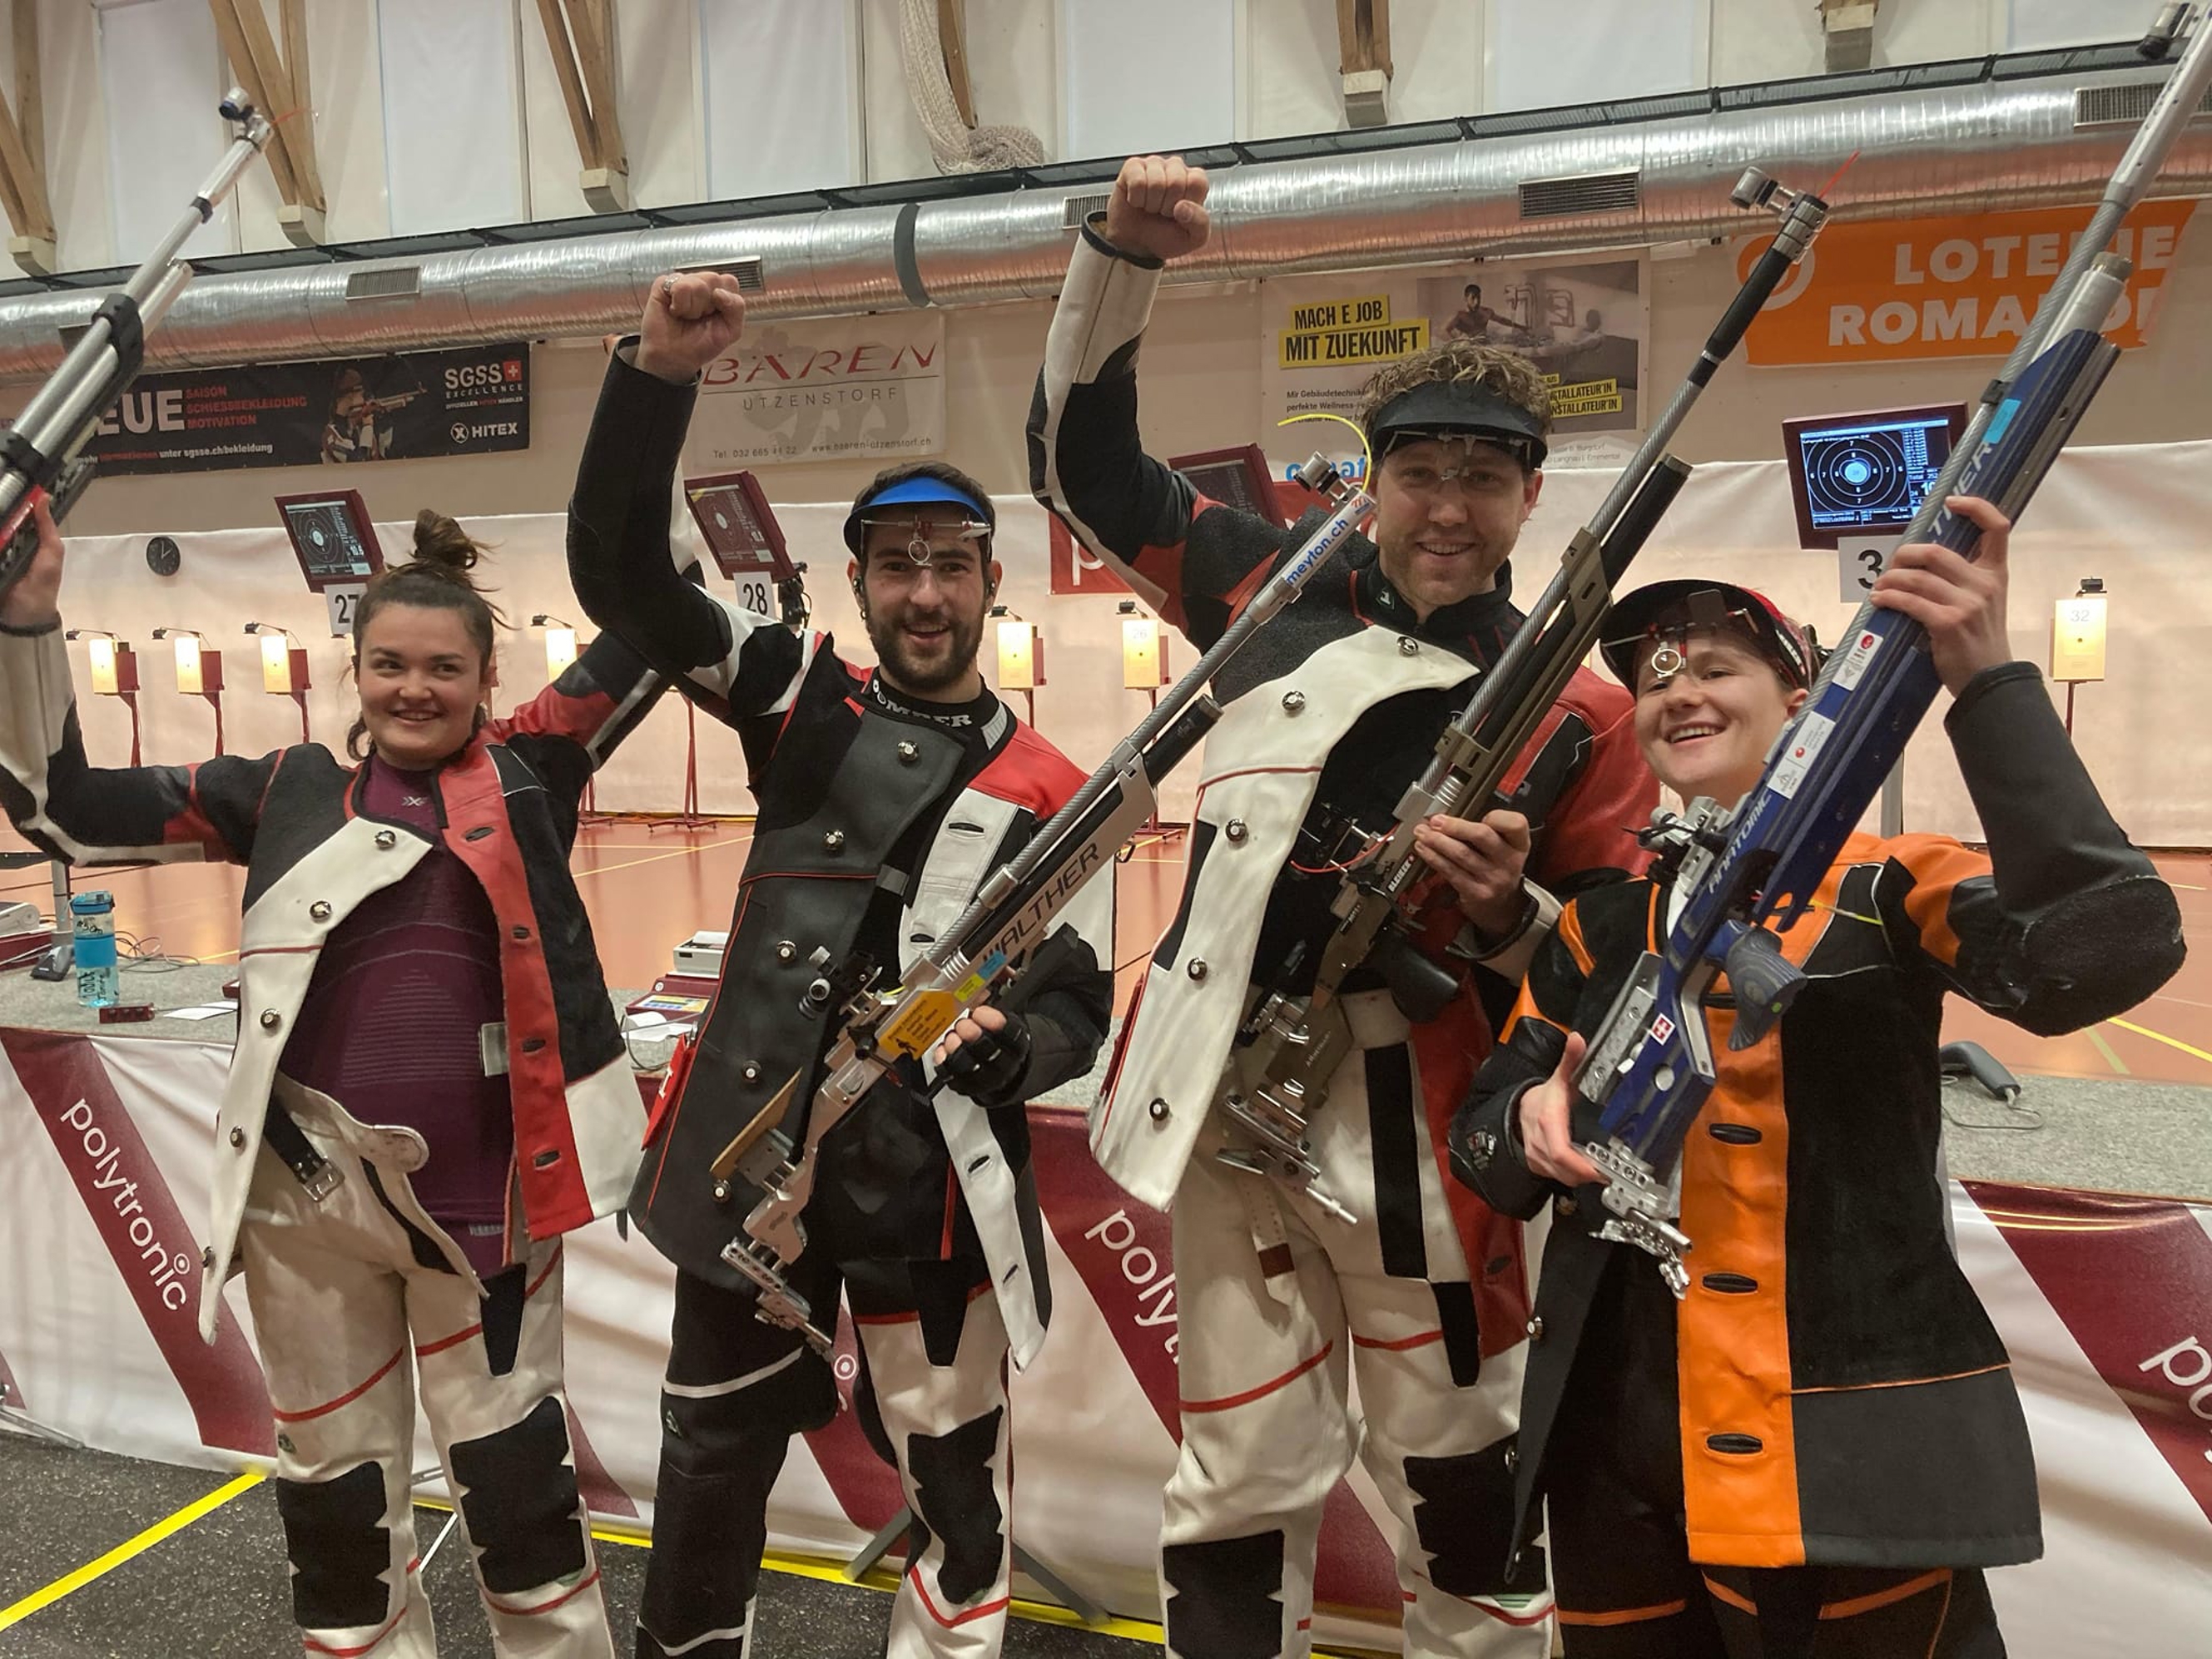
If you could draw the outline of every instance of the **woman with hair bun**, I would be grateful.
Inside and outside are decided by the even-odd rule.
[[[207,858],[247,867],[240,949],[240,1035],[216,1127],[212,1242],[204,1255],[199,1328],[212,1340],[228,1275],[241,1268],[276,1413],[278,1500],[291,1564],[295,1615],[308,1652],[431,1659],[436,1645],[412,1536],[410,1472],[416,1386],[463,1521],[498,1654],[567,1658],[613,1655],[572,1452],[561,1368],[562,1235],[620,1206],[639,1161],[642,1111],[568,862],[580,795],[595,767],[645,714],[661,686],[640,658],[610,634],[538,696],[503,719],[489,714],[497,613],[470,575],[480,550],[452,519],[426,509],[416,521],[413,558],[372,580],[356,613],[352,645],[361,704],[344,763],[317,743],[185,767],[89,768],[82,746],[58,610],[64,545],[42,505],[35,560],[0,602],[0,803],[34,844],[71,864]]]

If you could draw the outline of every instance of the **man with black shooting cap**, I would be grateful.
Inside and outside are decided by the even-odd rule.
[[[1514,1418],[1529,1297],[1521,1231],[1446,1177],[1444,1129],[1492,1036],[1486,1003],[1502,1012],[1562,893],[1642,868],[1635,836],[1657,798],[1627,727],[1628,696],[1579,672],[1515,766],[1505,799],[1481,804],[1474,820],[1431,820],[1417,842],[1437,878],[1414,891],[1420,953],[1457,982],[1442,1016],[1413,1024],[1372,963],[1343,982],[1349,1049],[1310,1129],[1327,1200],[1221,1160],[1245,1151],[1216,1097],[1242,1078],[1240,1029],[1266,994],[1310,992],[1343,873],[1371,850],[1449,720],[1520,626],[1506,562],[1540,495],[1550,420],[1544,383],[1518,356],[1471,340],[1449,340],[1382,369],[1368,386],[1359,418],[1373,453],[1374,541],[1353,537],[1215,680],[1225,714],[1209,738],[1182,908],[1158,944],[1092,1127],[1093,1150],[1133,1196],[1173,1211],[1183,1451],[1165,1496],[1161,1572],[1169,1647],[1185,1659],[1309,1652],[1316,1537],[1323,1502],[1358,1449],[1395,1515],[1408,1655],[1542,1654],[1541,1604],[1497,1605],[1495,1595],[1544,1589],[1540,1566],[1505,1583]],[[1051,330],[1030,428],[1034,489],[1167,621],[1209,646],[1309,522],[1290,532],[1211,501],[1142,450],[1136,422],[1135,361],[1162,266],[1206,240],[1206,175],[1174,158],[1133,158],[1079,243]],[[1366,1427],[1361,1443],[1346,1410],[1347,1370],[1356,1368]]]
[[[848,578],[880,665],[872,672],[842,661],[830,641],[708,595],[670,560],[669,501],[701,370],[735,343],[744,312],[733,277],[708,273],[662,277],[651,291],[640,334],[611,361],[570,508],[569,566],[580,602],[740,736],[759,810],[714,1004],[650,1116],[631,1220],[678,1267],[652,1553],[636,1638],[640,1658],[740,1659],[748,1650],[769,1498],[793,1432],[827,1425],[839,1407],[831,1367],[798,1330],[760,1322],[751,1279],[723,1258],[760,1192],[712,1173],[715,1158],[794,1079],[781,1129],[798,1145],[839,1018],[809,988],[862,952],[887,986],[951,925],[981,883],[1075,792],[1083,775],[984,686],[975,653],[998,580],[993,504],[972,477],[938,461],[889,468],[860,493],[844,524]],[[1112,884],[1097,881],[1063,913],[1077,937],[1058,968],[1022,982],[1019,1013],[984,1006],[954,1027],[955,1085],[930,1098],[921,1068],[903,1060],[822,1139],[803,1251],[787,1271],[817,1327],[832,1328],[842,1286],[860,1338],[862,1419],[896,1462],[916,1523],[891,1621],[892,1655],[982,1659],[998,1652],[1009,1597],[1009,1432],[1005,1361],[1025,1365],[1041,1343],[1050,1303],[1024,1104],[1091,1067],[1109,1021],[1111,977],[1093,950],[1108,938]]]

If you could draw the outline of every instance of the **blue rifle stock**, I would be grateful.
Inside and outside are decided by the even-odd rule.
[[[1899,611],[1863,607],[1802,708],[1775,742],[1761,781],[1732,814],[1702,799],[1662,831],[1683,854],[1674,890],[1686,895],[1662,952],[1644,957],[1592,1041],[1576,1085],[1600,1110],[1601,1142],[1583,1149],[1607,1176],[1607,1235],[1651,1251],[1678,1297],[1687,1285],[1680,1256],[1691,1243],[1677,1228],[1679,1149],[1716,1082],[1707,1020],[1717,978],[1725,972],[1734,1004],[1728,1042],[1742,1050],[1773,1031],[1804,980],[1802,969],[1784,957],[1778,933],[1802,916],[1940,687],[1924,629]],[[1996,408],[1953,493],[1980,495],[2016,520],[2109,371],[2118,349],[2090,327],[2072,327],[2036,357]],[[1974,523],[1933,502],[1929,539],[1972,559],[1982,532]],[[2119,290],[2123,262],[2108,258],[2085,283],[2074,314],[2101,318]]]
[[[1605,1236],[1650,1251],[1678,1297],[1688,1285],[1681,1256],[1692,1243],[1678,1228],[1680,1146],[1716,1082],[1707,1019],[1718,975],[1729,975],[1730,1048],[1746,1048],[1774,1030],[1804,977],[1784,957],[1778,935],[1810,906],[1828,869],[1929,707],[1939,684],[1923,629],[1899,614],[1865,605],[1770,754],[1760,784],[1733,811],[1702,799],[1654,831],[1682,856],[1673,890],[1682,896],[1662,951],[1644,955],[1592,1038],[1573,1081],[1580,1099],[1597,1108],[1596,1133],[1581,1149],[1607,1177]],[[2138,50],[2146,60],[2164,60],[2192,20],[2197,26],[2126,149],[2041,307],[1995,380],[1905,536],[1908,542],[1931,540],[1972,557],[1980,532],[1945,506],[1952,494],[1978,494],[2016,520],[2118,356],[2100,330],[2123,289],[2128,263],[2103,252],[2212,86],[2212,34],[2191,4],[2166,4]]]

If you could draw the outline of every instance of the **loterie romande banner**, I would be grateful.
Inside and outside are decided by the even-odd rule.
[[[2060,270],[2087,218],[2084,210],[2069,207],[1880,222],[1831,224],[1749,329],[1744,343],[1749,362],[1759,365],[1823,365],[2008,355]],[[2170,200],[2145,203],[2124,220],[2114,249],[2135,266],[2109,337],[2124,349],[2145,344],[2194,203]],[[1736,250],[1739,280],[1766,243],[1748,238]]]

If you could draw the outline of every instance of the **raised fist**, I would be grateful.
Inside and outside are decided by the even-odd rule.
[[[735,277],[725,271],[665,274],[654,281],[643,313],[636,363],[641,370],[672,382],[687,383],[739,338],[745,307]]]
[[[1129,157],[1118,174],[1106,211],[1104,234],[1107,240],[1123,253],[1164,261],[1183,257],[1200,250],[1208,239],[1211,221],[1204,205],[1210,185],[1205,170],[1187,166],[1179,156]]]

